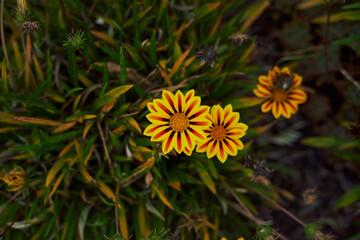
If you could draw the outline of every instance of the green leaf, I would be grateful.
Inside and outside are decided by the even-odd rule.
[[[347,142],[347,140],[343,140],[332,137],[308,137],[310,138],[306,138],[301,141],[303,145],[304,144],[312,147],[325,148],[332,148],[337,147],[343,143]]]
[[[50,50],[49,48],[47,51],[47,78],[46,82],[52,83],[50,82],[52,82],[52,78],[53,68],[51,57]],[[51,87],[51,84],[49,84],[49,88]],[[49,90],[51,89],[47,89]]]
[[[70,74],[70,78],[73,82],[74,86],[78,86],[78,70],[76,60],[75,51],[74,47],[70,44],[67,46],[68,56],[68,65]]]
[[[349,205],[358,201],[359,201],[360,197],[360,184],[350,190],[341,197],[336,204],[334,208],[337,209],[343,208]]]
[[[156,33],[154,29],[150,42],[150,58],[152,66],[152,67],[156,67],[157,62],[156,47]]]
[[[338,45],[345,45],[360,41],[360,34],[355,34],[355,35],[345,38],[344,38],[337,40],[331,42],[331,44]]]
[[[212,193],[216,194],[216,188],[214,183],[211,177],[205,167],[198,161],[194,161],[194,163],[193,163],[199,175],[202,180]]]
[[[7,93],[4,92],[0,93],[0,98],[3,100],[19,102],[24,104],[28,104],[28,105],[37,107],[48,110],[49,111],[55,113],[53,112],[60,113],[58,112],[60,111],[50,104],[38,99],[38,98],[28,95],[19,94],[15,93]]]
[[[260,98],[256,98],[244,97],[246,98],[241,98],[231,101],[231,103],[233,107],[233,109],[240,109],[252,107],[258,105],[264,101],[265,100]]]
[[[75,88],[74,88],[69,91],[65,94],[64,98],[66,98],[72,95],[73,93],[83,90],[83,88],[79,87]]]
[[[120,82],[121,86],[125,85],[126,81],[126,65],[125,58],[122,46],[120,49]]]
[[[113,89],[108,92],[104,95],[96,100],[93,107],[97,109],[102,107],[113,100],[117,99],[118,97],[130,89],[133,85],[125,85]]]

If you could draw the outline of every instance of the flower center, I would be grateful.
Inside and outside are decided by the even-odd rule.
[[[211,134],[214,139],[217,140],[221,141],[222,140],[226,138],[226,133],[227,133],[226,129],[222,126],[221,125],[217,125],[211,130]]]
[[[187,116],[183,113],[176,113],[170,118],[170,122],[169,124],[172,129],[177,132],[181,132],[185,130],[189,125],[189,120]]]
[[[286,100],[287,96],[287,93],[284,91],[279,90],[275,90],[273,93],[273,96],[274,100],[278,101],[279,102],[284,102],[282,101]]]

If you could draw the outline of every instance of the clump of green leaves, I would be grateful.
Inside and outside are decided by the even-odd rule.
[[[66,36],[66,40],[64,41],[63,46],[67,46],[68,47],[70,46],[74,48],[74,50],[78,50],[78,49],[83,47],[83,45],[86,41],[85,33],[81,30],[79,29],[77,30],[73,30],[69,33]]]

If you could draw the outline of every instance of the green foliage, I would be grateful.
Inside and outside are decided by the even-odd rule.
[[[308,8],[317,8],[323,11],[309,21],[297,19],[290,23],[273,27],[284,28],[285,35],[275,31],[272,36],[282,36],[281,43],[285,52],[271,54],[276,50],[257,28],[263,24],[260,17],[264,16],[283,21],[274,3],[268,0],[244,1],[235,0],[221,1],[202,0],[172,1],[163,0],[123,1],[48,1],[6,1],[3,9],[5,48],[1,48],[0,117],[0,239],[102,239],[125,240],[205,239],[216,240],[223,236],[241,236],[265,240],[276,239],[280,234],[269,225],[263,224],[259,211],[271,205],[283,211],[280,205],[295,198],[292,190],[283,187],[306,174],[291,166],[293,159],[290,155],[286,163],[274,159],[286,156],[282,151],[288,148],[296,155],[303,156],[317,148],[326,153],[328,166],[337,163],[359,164],[359,139],[336,133],[318,126],[324,122],[340,125],[335,129],[345,130],[355,122],[359,87],[346,66],[334,70],[330,63],[330,72],[343,74],[345,83],[336,84],[336,89],[345,86],[341,93],[344,103],[336,108],[338,112],[314,118],[319,109],[299,106],[299,113],[291,119],[276,119],[260,110],[264,100],[254,96],[253,90],[258,84],[258,76],[266,73],[275,63],[287,63],[293,68],[302,69],[310,105],[315,105],[312,96],[324,96],[311,89],[329,80],[318,77],[325,72],[316,72],[315,78],[307,70],[309,65],[320,71],[325,67],[324,51],[336,54],[351,49],[355,59],[359,54],[359,33],[354,31],[326,38],[327,47],[312,45],[310,29],[319,31],[327,23],[326,6],[318,1],[304,1],[294,7],[305,15]],[[203,154],[194,153],[190,156],[174,152],[164,155],[158,143],[143,135],[144,129],[149,125],[147,104],[160,96],[163,89],[174,92],[194,89],[204,105],[232,105],[234,110],[240,112],[241,121],[250,126],[244,138],[244,149],[223,164],[215,158],[209,159]],[[359,17],[359,3],[334,6],[330,18],[330,33],[336,32],[335,25],[347,20],[350,29]],[[359,199],[359,184],[345,193],[332,208],[337,210],[353,206]],[[38,31],[21,32],[20,25],[26,21],[38,21],[41,27]],[[317,225],[307,224],[305,230],[306,238],[313,239],[319,229]],[[24,186],[15,181],[20,177],[11,170],[18,166],[25,170]],[[212,58],[207,65],[199,53],[205,49],[212,49]],[[249,161],[251,155],[257,161],[263,158],[270,158],[266,166]],[[8,187],[9,178],[20,190],[11,192]],[[22,2],[24,10],[17,7],[14,16],[11,12],[14,5]],[[266,55],[277,60],[265,62],[258,55]],[[268,167],[273,168],[277,178],[268,177]],[[318,61],[314,64],[307,62],[314,58]],[[298,36],[308,36],[304,41]],[[238,33],[243,39],[234,38]],[[299,122],[306,122],[306,129]]]

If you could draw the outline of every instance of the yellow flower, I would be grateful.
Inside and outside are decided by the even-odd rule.
[[[306,93],[302,90],[299,87],[302,81],[302,77],[295,73],[291,73],[288,67],[286,67],[280,70],[276,65],[273,70],[269,70],[267,76],[263,75],[258,78],[260,83],[257,85],[257,89],[252,90],[257,97],[263,98],[267,100],[261,107],[262,112],[267,112],[271,110],[275,118],[279,118],[281,115],[287,118],[291,118],[291,114],[295,114],[298,109],[298,104],[304,103],[306,101],[307,97]]]
[[[246,240],[242,237],[238,238],[236,239],[238,240]],[[223,237],[219,240],[227,240],[227,238]]]
[[[10,191],[17,191],[21,189],[25,184],[25,171],[20,167],[14,167],[14,168],[10,173],[3,175],[5,176],[0,177],[0,180],[3,180],[8,186],[7,190]]]
[[[206,117],[209,111],[209,106],[200,105],[201,101],[201,97],[196,97],[194,90],[188,91],[184,96],[181,91],[177,91],[175,95],[168,91],[164,90],[162,94],[162,99],[156,99],[147,105],[150,113],[146,115],[147,119],[152,123],[144,130],[144,135],[151,136],[151,141],[159,142],[162,141],[162,150],[164,154],[168,153],[174,148],[179,153],[184,152],[190,156],[195,147],[195,143],[206,139],[206,135],[204,131],[206,129],[212,124]]]
[[[206,140],[199,143],[196,150],[198,152],[206,152],[208,159],[216,155],[219,160],[224,163],[229,155],[236,156],[238,151],[243,149],[244,147],[243,143],[239,139],[245,135],[248,126],[243,123],[239,123],[240,116],[239,113],[233,111],[232,105],[228,104],[224,110],[220,105],[216,105],[212,107],[211,111],[211,115],[208,115],[209,120],[211,120],[212,124],[205,132],[207,137]]]

